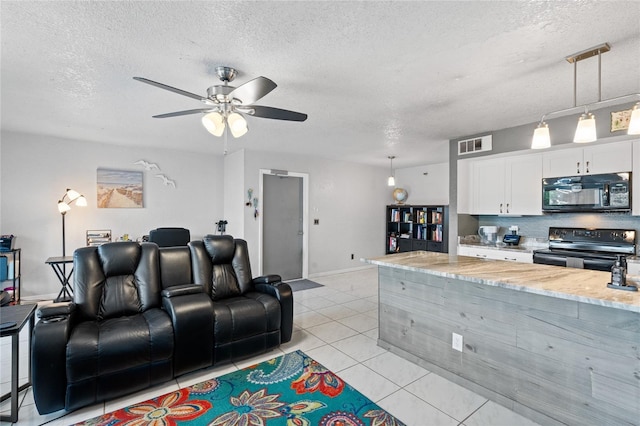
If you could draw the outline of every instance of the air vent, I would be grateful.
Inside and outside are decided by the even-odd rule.
[[[492,150],[492,135],[488,135],[480,137],[458,141],[458,154],[459,156],[473,153]]]

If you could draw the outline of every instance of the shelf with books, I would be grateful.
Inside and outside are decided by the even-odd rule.
[[[387,214],[388,219],[386,233],[385,251],[387,254],[417,250],[423,250],[447,252],[446,238],[446,217],[448,213],[448,206],[441,205],[437,206],[425,205],[388,205]]]

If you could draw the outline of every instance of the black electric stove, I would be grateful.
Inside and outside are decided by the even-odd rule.
[[[610,229],[568,228],[552,227],[549,230],[549,249],[535,250],[533,256],[533,263],[606,271],[610,271],[618,255],[636,255],[636,230]]]

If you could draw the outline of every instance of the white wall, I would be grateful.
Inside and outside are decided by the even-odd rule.
[[[235,237],[244,239],[244,220],[243,215],[246,208],[244,204],[248,199],[247,190],[249,187],[245,188],[244,181],[244,168],[245,150],[239,150],[235,152],[225,155],[224,160],[224,217],[219,218],[227,220],[226,233]],[[258,196],[258,188],[254,188],[254,197]]]
[[[89,229],[111,229],[115,238],[127,233],[134,239],[146,234],[153,228],[164,226],[181,226],[190,229],[193,240],[215,231],[215,223],[223,214],[223,157],[173,150],[125,147],[3,131],[0,175],[1,193],[0,233],[17,235],[16,246],[22,248],[22,297],[38,298],[56,296],[61,287],[50,267],[44,263],[48,257],[62,255],[61,216],[57,209],[57,203],[67,187],[77,190],[87,198],[88,208],[73,206],[66,216],[67,255],[71,255],[74,249],[85,245],[85,232]],[[130,170],[145,170],[132,163],[141,159],[157,163],[163,173],[176,182],[176,189],[163,185],[161,180],[155,177],[156,171],[144,171],[144,209],[98,209],[96,198],[96,168],[103,167]]]
[[[407,204],[414,204],[449,205],[449,163],[442,163],[399,169],[395,169],[396,187],[403,188],[408,192]]]
[[[392,201],[389,189],[386,185],[386,169],[358,164],[290,154],[250,151],[245,151],[245,193],[248,188],[259,189],[259,169],[277,169],[309,174],[309,277],[329,272],[363,267],[365,265],[358,260],[363,257],[383,256],[384,252],[385,234],[385,205]],[[253,209],[245,208],[245,237],[249,246],[251,259],[257,259],[259,251],[259,222],[253,217]],[[319,225],[313,225],[313,219],[319,219]],[[252,260],[252,264],[256,269],[259,262]],[[259,200],[259,212],[263,201]],[[354,254],[353,261],[350,254]]]

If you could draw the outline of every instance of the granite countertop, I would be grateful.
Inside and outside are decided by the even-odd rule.
[[[610,282],[611,274],[606,272],[537,264],[521,263],[477,258],[443,253],[416,251],[417,252],[399,253],[371,259],[361,259],[366,263],[418,272],[422,272],[444,277],[465,280],[471,282],[517,290],[548,296],[626,310],[640,313],[640,292],[634,292],[608,288],[606,284]],[[627,275],[628,281],[640,284],[640,276]]]

